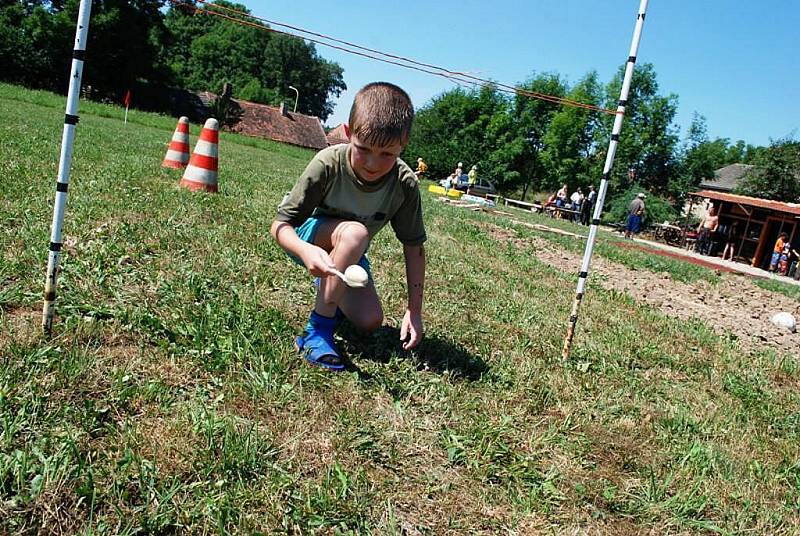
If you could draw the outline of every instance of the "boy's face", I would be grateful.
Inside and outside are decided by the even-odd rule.
[[[405,145],[398,141],[386,146],[382,146],[372,145],[361,141],[355,134],[350,134],[349,138],[351,146],[350,159],[350,163],[354,171],[359,178],[366,182],[373,182],[378,180],[389,172],[395,164]]]

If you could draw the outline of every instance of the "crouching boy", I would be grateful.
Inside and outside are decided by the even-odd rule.
[[[338,321],[345,315],[360,331],[373,332],[383,324],[383,312],[366,254],[372,238],[389,222],[403,247],[409,299],[400,330],[404,350],[412,348],[420,342],[424,331],[421,317],[425,271],[425,255],[423,245],[426,239],[419,188],[414,172],[399,156],[409,140],[414,114],[412,103],[405,91],[390,83],[379,82],[366,85],[356,94],[345,131],[350,143],[329,147],[319,152],[308,165],[290,193],[282,201],[270,231],[280,246],[318,278],[319,283],[314,306],[304,332],[295,341],[298,351],[309,363],[335,371],[344,370],[344,363],[334,343],[333,334]],[[364,288],[350,288],[334,274],[336,269],[342,272],[351,264],[360,264],[370,276]]]

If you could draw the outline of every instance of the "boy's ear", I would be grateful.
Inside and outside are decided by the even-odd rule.
[[[349,140],[350,138],[350,129],[348,124],[346,123],[343,124],[343,125],[346,138]]]

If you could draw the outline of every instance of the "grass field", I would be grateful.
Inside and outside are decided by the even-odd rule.
[[[369,252],[387,317],[386,326],[373,338],[360,338],[345,326],[343,346],[352,362],[348,373],[333,375],[307,366],[294,354],[290,340],[304,322],[314,295],[310,277],[287,259],[267,233],[276,205],[312,154],[302,149],[225,134],[220,137],[220,195],[195,194],[176,187],[181,173],[159,167],[175,119],[133,112],[123,127],[120,108],[82,103],[65,226],[65,241],[53,338],[40,335],[40,310],[64,109],[64,98],[0,84],[0,533],[19,534],[616,534],[797,534],[800,530],[800,370],[796,358],[766,350],[747,353],[699,321],[681,322],[590,282],[570,362],[558,359],[576,277],[541,264],[533,248],[497,241],[483,231],[487,216],[447,206],[425,195],[428,267],[425,313],[426,338],[419,350],[403,353],[397,341],[405,294],[401,249],[388,228],[376,240]],[[644,269],[677,271],[689,282],[709,275],[680,263],[647,267],[642,256],[601,243],[597,252]],[[519,227],[522,239],[536,231]]]

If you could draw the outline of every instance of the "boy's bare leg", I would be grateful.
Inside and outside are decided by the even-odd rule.
[[[348,288],[345,293],[339,305],[340,309],[359,330],[370,333],[380,328],[383,322],[383,313],[379,298],[375,287],[373,281],[370,280],[368,285],[364,288]]]
[[[342,311],[358,329],[369,332],[376,330],[382,323],[384,315],[372,280],[365,288],[350,288],[336,276],[322,277],[314,308],[318,314],[328,317],[333,317],[338,306]],[[343,220],[331,220],[323,222],[315,235],[314,244],[328,251],[337,269],[343,272],[349,265],[357,264],[369,245],[369,235],[365,226],[358,222]]]

